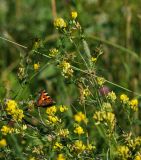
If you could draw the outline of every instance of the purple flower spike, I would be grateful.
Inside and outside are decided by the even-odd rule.
[[[106,86],[104,86],[100,88],[99,91],[100,95],[105,96],[110,92],[110,89]]]

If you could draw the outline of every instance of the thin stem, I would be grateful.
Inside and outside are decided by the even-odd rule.
[[[53,18],[54,20],[57,16],[56,9],[56,0],[54,0],[50,1],[52,2],[52,12]]]
[[[137,53],[133,51],[118,44],[116,44],[107,40],[105,40],[99,37],[95,36],[86,36],[87,39],[92,39],[106,44],[121,50],[121,51],[129,53],[131,55],[135,58],[136,58],[136,59],[140,64],[141,62],[141,60]]]
[[[1,39],[13,44],[25,49],[27,49],[27,47],[18,43],[17,43],[6,38],[0,36],[0,40]]]
[[[38,106],[38,113],[41,121],[44,126],[46,126],[46,125],[43,120],[40,112],[40,108]]]

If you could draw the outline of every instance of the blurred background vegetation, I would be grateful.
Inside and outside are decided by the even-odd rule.
[[[99,75],[103,75],[108,80],[116,83],[136,92],[140,92],[141,86],[141,76],[140,72],[141,68],[141,19],[141,13],[140,8],[141,4],[141,0],[120,0],[116,1],[110,0],[47,0],[0,0],[0,36],[28,47],[32,44],[33,38],[38,37],[44,40],[45,44],[45,47],[49,49],[59,43],[57,40],[57,33],[54,28],[53,21],[55,17],[60,17],[67,18],[72,10],[76,10],[78,13],[78,19],[84,30],[92,55],[95,51],[95,48],[101,45],[104,54],[99,59],[97,65],[97,71]],[[8,98],[15,95],[20,89],[21,85],[17,76],[17,72],[22,56],[26,54],[25,49],[0,39],[0,92],[1,98]],[[71,96],[75,98],[74,90],[74,86],[63,80],[58,74],[53,65],[48,67],[44,67],[44,70],[39,75],[34,77],[24,93],[22,90],[22,98],[27,97],[31,94],[37,92],[39,88],[46,88],[51,94],[58,95],[57,99],[61,102],[71,103],[69,97]],[[48,62],[42,56],[36,56],[34,62],[40,61],[42,67]],[[110,86],[114,91],[121,92],[118,87]]]

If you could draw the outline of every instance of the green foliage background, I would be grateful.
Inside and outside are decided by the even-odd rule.
[[[33,39],[38,36],[46,46],[44,47],[48,50],[54,46],[60,45],[60,41],[58,39],[58,34],[53,25],[53,23],[55,16],[65,18],[63,19],[68,19],[69,15],[72,10],[76,10],[78,13],[78,19],[84,30],[86,38],[93,56],[95,48],[101,46],[104,54],[98,59],[97,66],[97,74],[103,76],[108,80],[129,89],[134,92],[129,93],[132,98],[135,92],[140,93],[141,87],[141,76],[140,72],[141,66],[141,40],[140,36],[141,32],[141,14],[140,10],[141,2],[140,0],[132,1],[134,0],[117,0],[119,1],[108,0],[56,0],[56,11],[53,10],[53,0],[4,0],[0,0],[0,99],[13,98],[20,100],[36,99],[39,89],[46,89],[58,104],[73,105],[77,106],[78,90],[75,85],[71,83],[71,80],[64,80],[55,66],[56,65],[48,65],[48,60],[41,56],[35,55],[34,60],[35,64],[38,60],[43,68],[39,73],[34,73],[34,77],[29,80],[31,81],[23,82],[27,85],[23,87],[17,76],[17,72],[23,56],[26,56],[27,52],[26,51],[32,49]],[[115,85],[109,84],[109,88],[110,88],[118,93],[126,92]],[[64,46],[69,52],[73,52],[74,48],[64,39]],[[2,39],[3,37],[27,47],[28,49],[19,46]],[[33,64],[29,68],[29,72],[32,76],[33,70]],[[68,113],[73,115],[73,110]],[[40,51],[43,53],[46,51],[42,50]],[[18,146],[15,150],[18,152]],[[12,140],[17,143],[15,139]]]

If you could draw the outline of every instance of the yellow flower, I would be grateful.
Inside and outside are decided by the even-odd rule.
[[[60,52],[55,48],[54,48],[50,49],[50,51],[49,56],[54,57]]]
[[[92,57],[91,60],[94,64],[97,60],[97,58],[96,57]]]
[[[33,66],[34,70],[37,71],[39,69],[40,65],[39,63],[35,63]]]
[[[41,145],[37,145],[39,146],[34,146],[33,150],[32,148],[32,153],[36,153],[38,155],[43,155],[43,146]]]
[[[141,160],[141,156],[140,155],[136,155],[134,159],[135,160]]]
[[[18,70],[18,76],[21,81],[25,76],[25,68],[23,67],[19,67]]]
[[[138,146],[141,146],[141,137],[137,137],[136,139],[135,137],[134,144],[136,147]]]
[[[17,107],[17,105],[16,101],[12,100],[8,100],[7,102],[7,106],[11,108],[13,107],[13,108]]]
[[[81,126],[77,126],[74,131],[74,133],[78,134],[79,135],[84,134],[83,128]]]
[[[60,129],[59,133],[57,134],[60,136],[64,137],[68,137],[69,133],[69,130],[67,129]]]
[[[117,98],[115,93],[112,91],[110,92],[109,92],[107,96],[108,98],[109,99],[113,102],[115,102],[116,98]]]
[[[65,21],[63,21],[65,20],[61,18],[57,18],[56,20],[55,18],[54,25],[56,28],[60,28],[61,29],[66,27],[67,26]]]
[[[103,120],[103,114],[101,113],[104,113],[100,111],[96,111],[93,117],[95,121],[96,120],[98,122],[104,121]]]
[[[71,64],[65,61],[64,60],[62,66],[63,64],[63,69],[65,73],[68,69],[70,69],[71,66],[69,65]]]
[[[105,83],[105,79],[102,77],[97,77],[97,82],[99,86],[101,86]]]
[[[105,111],[96,111],[93,117],[97,123],[98,124],[102,123],[101,122],[105,124],[107,126],[112,130],[114,129],[115,123],[115,117],[114,113]]]
[[[79,152],[83,152],[86,148],[86,147],[81,140],[76,140],[74,144],[74,149]]]
[[[25,124],[26,125],[22,125],[22,130],[26,130],[27,129],[27,125]]]
[[[56,106],[52,106],[48,108],[47,107],[46,112],[47,114],[52,115],[56,113],[57,111],[57,110]]]
[[[12,114],[14,113],[17,107],[17,105],[16,101],[12,100],[8,100],[7,102],[7,106],[6,109],[7,113],[11,115]]]
[[[5,125],[3,127],[2,125],[1,131],[3,135],[7,135],[9,133],[13,133],[14,131],[14,129],[9,127]]]
[[[7,143],[5,139],[1,139],[0,142],[0,148],[4,147],[8,144]]]
[[[78,113],[74,115],[74,120],[78,122],[84,121],[85,122],[86,122],[86,118],[85,114],[81,113],[83,112],[78,112]]]
[[[64,146],[60,143],[58,142],[57,141],[53,147],[55,149],[62,149],[63,147]]]
[[[14,112],[12,116],[13,120],[18,121],[22,121],[23,117],[24,117],[23,110],[19,109],[17,109],[16,111],[15,109],[15,114]]]
[[[71,13],[71,17],[72,19],[76,19],[78,14],[77,13],[76,11],[72,11]]]
[[[129,158],[130,157],[129,148],[126,146],[119,146],[117,149],[117,151],[120,158],[121,156],[121,159],[125,160]]]
[[[137,111],[138,111],[138,100],[136,99],[132,99],[129,103],[132,110]]]
[[[62,75],[66,77],[67,78],[69,77],[67,76],[72,76],[73,72],[72,68],[71,67],[70,63],[69,63],[65,61],[63,61],[60,65],[60,66],[62,69]]]
[[[108,112],[105,114],[105,118],[104,116],[105,120],[106,120],[112,124],[112,122],[113,124],[115,120],[115,116],[112,112]]]
[[[106,102],[105,101],[102,105],[102,110],[109,112],[112,112],[113,110],[113,109],[110,103]]]
[[[8,100],[6,108],[7,113],[12,116],[13,120],[17,121],[21,121],[24,116],[23,111],[24,110],[19,109],[16,102],[13,100]]]
[[[90,90],[89,92],[88,86],[87,88],[83,90],[83,95],[86,97],[90,95]]]
[[[129,98],[126,94],[122,94],[120,95],[120,99],[124,104],[128,104],[129,100]]]
[[[68,107],[61,105],[59,108],[60,112],[64,112],[68,110]]]
[[[59,154],[57,157],[57,160],[66,160],[66,159],[63,154]]]
[[[89,151],[91,151],[97,148],[91,144],[88,144],[86,149]]]
[[[50,122],[55,124],[55,122],[56,124],[59,120],[57,116],[48,116],[48,118]]]
[[[131,149],[132,147],[132,150],[136,150],[136,148],[140,148],[141,146],[141,137],[137,137],[133,139],[131,139],[128,141],[128,145]]]

